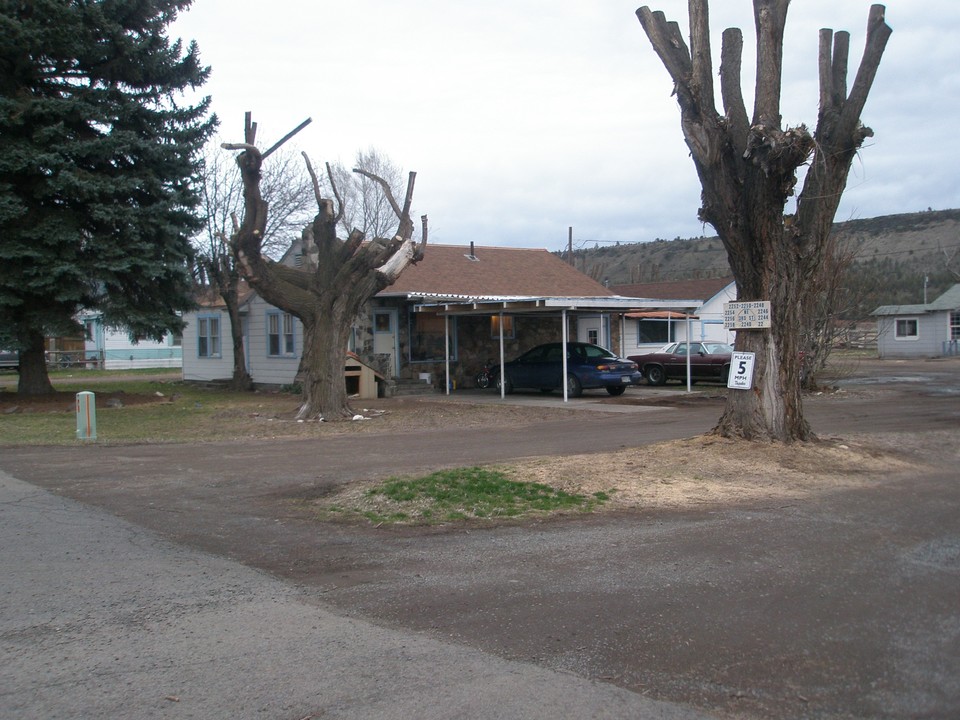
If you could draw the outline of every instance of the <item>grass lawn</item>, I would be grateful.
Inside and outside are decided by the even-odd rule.
[[[423,427],[424,417],[419,407],[396,411],[390,420],[377,419],[370,422],[302,423],[292,419],[299,404],[299,396],[284,392],[236,392],[181,382],[179,372],[133,371],[122,373],[103,371],[57,371],[50,374],[58,393],[50,397],[22,398],[16,394],[16,375],[0,376],[0,445],[81,445],[76,434],[76,392],[92,391],[96,399],[96,444],[204,442],[315,436],[319,434],[367,431],[387,422],[390,429],[408,428],[411,424]],[[347,487],[348,496],[310,508],[319,519],[359,521],[380,524],[424,524],[512,518],[561,512],[589,512],[609,499],[605,492],[582,494],[555,489],[544,483],[512,480],[504,470],[474,467],[441,471],[422,477],[391,478],[379,484]],[[489,424],[500,419],[486,414],[497,409],[462,406],[434,411],[434,421],[445,426],[452,421],[451,411],[459,412],[470,424]]]
[[[179,369],[167,371],[158,370],[122,371],[52,371],[51,379],[57,392],[55,396],[36,398],[20,398],[16,393],[16,374],[7,374],[0,377],[0,445],[27,444],[76,444],[75,396],[79,391],[90,391],[96,394],[97,442],[182,442],[274,437],[280,431],[290,432],[294,423],[286,421],[298,406],[298,396],[279,392],[242,393],[219,389],[210,389],[181,381]]]

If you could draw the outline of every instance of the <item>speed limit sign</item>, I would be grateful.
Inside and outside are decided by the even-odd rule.
[[[727,387],[731,389],[751,389],[754,369],[755,353],[751,352],[732,352],[730,369],[728,377]]]

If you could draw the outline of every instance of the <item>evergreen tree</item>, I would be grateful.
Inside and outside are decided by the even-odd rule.
[[[177,101],[182,92],[203,85],[210,71],[201,65],[195,42],[186,49],[166,36],[166,28],[192,0],[0,0],[0,207],[0,335],[21,351],[20,393],[35,394],[52,391],[44,360],[44,336],[80,333],[75,317],[80,309],[101,311],[106,325],[127,328],[132,335],[158,338],[183,327],[176,311],[190,307],[190,238],[202,224],[195,211],[199,203],[197,177],[203,145],[214,129],[217,119],[209,114],[209,97],[193,105]]]

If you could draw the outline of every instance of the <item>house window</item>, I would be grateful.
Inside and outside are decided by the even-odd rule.
[[[293,356],[295,351],[293,317],[290,313],[270,312],[267,317],[268,356]]]
[[[960,310],[955,310],[950,313],[950,340],[960,340]]]
[[[895,339],[918,339],[918,320],[915,318],[897,318],[895,322]]]
[[[210,358],[220,357],[220,324],[218,316],[207,316],[198,318],[198,356]]]
[[[638,345],[651,344],[666,344],[675,340],[675,322],[667,319],[639,319],[637,324],[638,326]]]
[[[445,338],[445,325],[444,318],[434,314],[422,313],[412,313],[410,324],[410,362],[444,362]],[[451,361],[456,359],[456,325],[455,318],[450,321],[450,345]]]
[[[502,316],[503,324],[503,337],[506,339],[515,339],[515,329],[513,316]],[[500,339],[500,322],[501,316],[495,315],[491,316],[490,329],[490,337],[493,339]]]

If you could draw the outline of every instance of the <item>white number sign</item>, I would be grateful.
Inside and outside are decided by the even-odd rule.
[[[742,389],[746,390],[751,389],[754,369],[755,353],[751,352],[733,352],[731,359],[731,364],[728,378],[727,387],[731,389]]]

